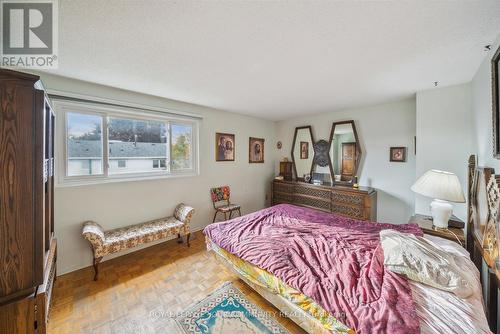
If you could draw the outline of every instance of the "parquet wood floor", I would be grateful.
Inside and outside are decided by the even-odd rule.
[[[115,333],[119,334],[130,333],[161,333],[174,334],[178,332],[174,322],[175,314],[187,308],[187,306],[204,298],[226,281],[232,281],[249,299],[264,310],[274,314],[278,321],[293,334],[305,332],[288,318],[280,317],[278,310],[216,261],[213,254],[206,251],[203,233],[196,232],[189,248],[172,240],[104,262],[100,264],[99,282],[92,281],[93,273],[91,266],[59,277],[55,284],[49,327],[49,334],[68,333]]]

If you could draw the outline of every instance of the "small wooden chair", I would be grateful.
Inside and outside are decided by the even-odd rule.
[[[229,219],[231,219],[233,211],[238,211],[240,217],[241,216],[240,205],[230,203],[230,186],[224,186],[218,187],[210,189],[212,202],[215,210],[216,210],[214,215],[213,222],[215,222],[218,212],[224,213],[225,220],[227,220],[227,213],[229,213]],[[223,202],[223,204],[220,203]]]

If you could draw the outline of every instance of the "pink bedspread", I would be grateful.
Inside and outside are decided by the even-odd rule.
[[[210,225],[203,231],[215,243],[229,252],[273,274],[289,285],[315,301],[336,318],[359,333],[419,333],[419,322],[417,318],[410,288],[406,278],[384,269],[383,262],[383,253],[379,240],[379,231],[389,228],[418,235],[423,235],[418,226],[412,224],[396,225],[358,221],[337,215],[291,205],[282,204],[224,222]]]

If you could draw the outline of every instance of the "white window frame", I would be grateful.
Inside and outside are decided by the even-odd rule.
[[[182,177],[199,176],[199,119],[187,116],[176,115],[153,111],[146,111],[135,108],[96,103],[57,99],[53,103],[56,114],[56,162],[57,166],[56,173],[56,187],[76,186],[105,183]],[[109,174],[108,120],[112,117],[165,122],[167,129],[167,135],[168,141],[166,158],[167,162],[167,169],[148,172],[119,174]],[[101,116],[103,120],[102,125],[103,151],[103,175],[89,175],[67,176],[68,165],[67,144],[67,113],[75,113]],[[171,123],[188,125],[192,127],[192,141],[191,145],[192,157],[192,169],[172,170],[170,153],[171,147]]]

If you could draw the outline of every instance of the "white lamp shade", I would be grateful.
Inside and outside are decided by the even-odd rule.
[[[411,188],[414,192],[430,198],[448,201],[451,202],[464,203],[465,199],[463,191],[458,178],[455,174],[448,172],[436,170],[429,170],[419,178]]]

